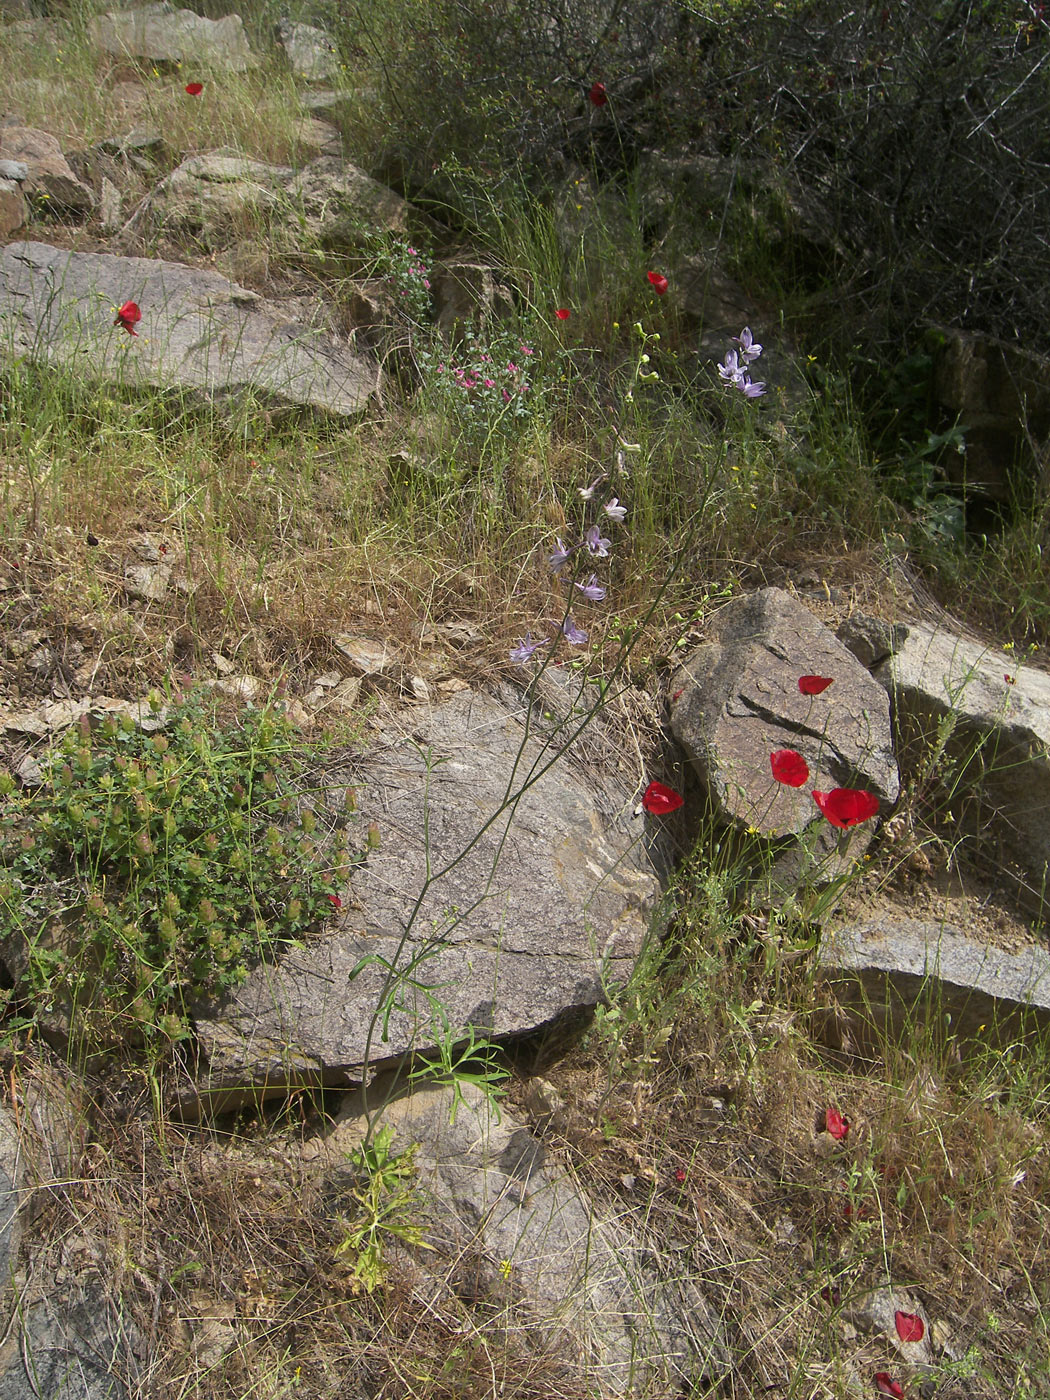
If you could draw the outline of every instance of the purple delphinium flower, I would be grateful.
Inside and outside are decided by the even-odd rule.
[[[586,631],[576,626],[570,613],[561,624],[560,630],[570,644],[575,645],[583,645],[587,640],[588,635]]]
[[[762,345],[755,343],[750,328],[745,326],[739,337],[733,337],[732,340],[741,347],[741,355],[745,362],[749,363],[761,356],[763,349]]]
[[[598,525],[592,525],[585,533],[583,541],[592,557],[608,557],[611,540],[602,537]]]
[[[560,537],[556,541],[557,547],[550,557],[549,562],[549,566],[552,572],[556,574],[561,570],[568,561],[575,547],[567,549]]]
[[[590,500],[593,496],[596,489],[607,478],[604,472],[587,486],[583,488],[578,488],[578,493],[584,501]]]
[[[766,382],[752,382],[749,377],[745,376],[738,386],[745,395],[749,398],[756,398],[765,394],[766,390]]]
[[[527,632],[525,638],[520,640],[517,646],[510,651],[509,655],[511,661],[522,663],[529,661],[537,650],[547,644],[547,639],[542,638],[533,642],[531,632]]]
[[[606,595],[606,588],[598,583],[596,576],[593,572],[586,583],[575,582],[573,586],[583,594],[588,599],[595,602],[602,601]]]
[[[729,350],[726,354],[724,363],[720,362],[717,366],[720,377],[727,382],[735,384],[745,375],[746,369],[740,365],[737,351]]]
[[[613,497],[605,506],[604,509],[607,516],[618,523],[624,520],[627,512],[625,507],[621,506],[617,497]]]

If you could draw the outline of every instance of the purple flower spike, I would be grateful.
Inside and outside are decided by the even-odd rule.
[[[586,583],[575,582],[573,586],[578,590],[588,599],[595,602],[602,601],[606,595],[606,588],[598,583],[596,575],[592,573]]]
[[[741,347],[741,355],[745,362],[750,363],[761,356],[763,349],[762,345],[755,343],[750,328],[745,326],[739,337],[732,337],[733,341]]]
[[[625,518],[627,513],[626,508],[620,505],[617,497],[613,497],[605,506],[604,509],[607,516],[618,523],[622,522]]]
[[[564,620],[560,630],[571,645],[583,645],[587,640],[588,635],[586,631],[576,626],[570,613]]]
[[[527,632],[525,638],[519,641],[518,645],[510,651],[509,656],[511,661],[522,663],[529,661],[537,650],[547,644],[547,640],[542,638],[536,641],[531,639],[531,632]]]
[[[571,557],[572,549],[567,549],[559,536],[556,543],[557,547],[550,557],[549,562],[549,566],[552,572],[556,574],[561,570]]]
[[[607,538],[602,538],[598,525],[593,525],[585,532],[584,543],[592,557],[608,557],[611,540]]]

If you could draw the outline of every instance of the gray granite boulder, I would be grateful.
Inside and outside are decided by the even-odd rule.
[[[415,1253],[414,1266],[433,1277],[436,1301],[449,1278],[458,1295],[483,1304],[487,1326],[539,1327],[542,1336],[561,1335],[560,1350],[593,1379],[597,1393],[652,1395],[698,1392],[726,1377],[731,1364],[721,1323],[699,1287],[699,1272],[686,1252],[675,1256],[673,1271],[613,1214],[602,1217],[568,1171],[547,1159],[544,1145],[505,1108],[498,1109],[475,1086],[464,1084],[458,1102],[451,1088],[428,1088],[385,1104],[379,1121],[394,1128],[394,1151],[418,1144],[415,1165],[432,1253]],[[360,1141],[366,1120],[349,1117],[340,1122],[322,1145],[327,1162],[350,1154]],[[328,1168],[327,1181],[334,1193],[354,1185],[354,1168],[348,1160]]]
[[[0,1349],[0,1400],[121,1400],[132,1393],[125,1380],[133,1354],[123,1325],[96,1284],[57,1286],[32,1302],[28,1294],[21,1298]]]
[[[840,1009],[839,1017],[818,1016],[830,1038],[841,1041],[844,1035],[855,1045],[867,1045],[875,1031],[899,1039],[914,1036],[923,1024],[934,1027],[934,1033],[995,1044],[1007,1041],[1026,1023],[1029,1029],[1050,1027],[1050,952],[1034,943],[1012,950],[996,948],[967,936],[964,931],[944,924],[885,914],[838,928],[824,937],[819,954],[820,980],[832,989]]]
[[[70,252],[39,243],[18,242],[0,250],[0,354],[59,366],[125,386],[198,391],[214,399],[237,396],[251,390],[275,404],[308,406],[342,417],[364,410],[377,384],[377,368],[334,342],[331,335],[281,319],[255,295],[218,274],[167,261]],[[142,315],[134,338],[113,323],[116,309],[129,299],[138,304]]]
[[[219,248],[227,245],[236,231],[245,232],[250,219],[271,218],[282,202],[284,185],[292,178],[292,169],[253,160],[230,151],[220,150],[191,157],[184,161],[155,187],[137,213],[134,221],[136,225],[147,222],[154,231],[175,238],[191,237],[204,248]]]
[[[961,802],[967,790],[980,793],[981,842],[991,836],[1007,855],[1021,864],[1033,893],[1045,900],[1050,862],[1050,674],[1017,663],[1009,652],[926,624],[908,624],[907,636],[875,674],[892,694],[898,726],[914,767],[942,740],[941,727],[946,726],[945,754],[955,769],[951,780],[955,803]]]
[[[308,81],[324,81],[336,78],[339,72],[339,59],[330,36],[322,29],[285,18],[278,21],[277,30],[279,40],[295,76]]]
[[[14,234],[23,228],[28,221],[29,210],[20,182],[0,177],[0,242],[5,242]]]
[[[198,63],[238,72],[255,66],[257,60],[251,52],[240,16],[231,13],[217,20],[207,19],[188,9],[180,9],[169,3],[155,3],[95,16],[88,22],[88,36],[96,46],[114,55],[155,61]]]
[[[0,157],[26,169],[21,188],[26,195],[48,203],[56,213],[80,215],[87,213],[94,207],[95,199],[91,189],[78,178],[66,159],[56,138],[49,133],[25,126],[0,127]]]
[[[690,654],[671,680],[671,727],[706,790],[716,820],[768,839],[803,838],[824,878],[838,872],[838,832],[822,818],[811,793],[842,787],[869,790],[885,808],[897,800],[899,784],[887,698],[882,688],[835,635],[786,592],[770,587],[727,604],[710,623],[710,639]],[[774,781],[770,755],[785,748],[801,754],[809,768],[809,779],[798,788]],[[814,674],[832,678],[832,685],[818,696],[800,693],[799,677]],[[850,832],[850,857],[856,859],[870,839],[871,822]],[[805,871],[789,861],[783,872],[784,882]]]
[[[335,927],[271,965],[261,965],[225,999],[194,1009],[202,1069],[187,1092],[193,1104],[218,1106],[274,1095],[303,1084],[353,1085],[367,1077],[369,1068],[468,1034],[502,1038],[530,1032],[597,1004],[629,975],[648,937],[659,886],[641,845],[642,819],[631,815],[628,795],[526,735],[526,710],[469,691],[445,703],[416,710],[345,778],[356,788],[362,820],[376,824],[380,842],[354,876]]]

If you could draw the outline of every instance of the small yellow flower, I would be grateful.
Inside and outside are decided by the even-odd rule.
[[[504,1280],[508,1280],[512,1271],[512,1265],[510,1260],[506,1259],[502,1259],[499,1264],[499,1271]]]

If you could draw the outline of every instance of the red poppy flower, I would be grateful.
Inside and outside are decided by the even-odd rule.
[[[799,678],[798,684],[800,692],[805,695],[813,696],[821,694],[832,684],[834,679],[817,675],[804,675]]]
[[[879,802],[874,795],[866,791],[844,788],[836,788],[827,793],[814,790],[813,797],[824,817],[835,827],[845,829],[865,822],[878,814]]]
[[[674,1178],[677,1183],[681,1184],[685,1182],[687,1177],[687,1174],[685,1170],[679,1167],[674,1170]]]
[[[777,782],[796,788],[800,787],[809,779],[809,769],[803,757],[794,750],[785,749],[772,752],[770,756],[772,775]]]
[[[1016,676],[1012,676],[1008,673],[1004,673],[1004,680],[1007,684],[1012,685],[1016,684]]]
[[[921,1342],[925,1332],[925,1324],[920,1316],[900,1311],[895,1311],[895,1324],[898,1335],[902,1342]]]
[[[673,789],[655,780],[650,782],[643,795],[642,804],[645,810],[653,815],[666,815],[680,808],[684,802],[683,797]]]
[[[191,82],[185,86],[186,93],[192,96],[196,96],[200,95],[203,89],[203,83],[199,82]]]
[[[588,97],[591,103],[595,106],[600,108],[606,105],[608,101],[607,91],[605,86],[602,82],[596,81],[589,90]]]
[[[340,897],[333,894],[326,896],[333,906],[337,910],[342,908],[342,902]]]
[[[850,1122],[842,1116],[837,1109],[830,1108],[826,1111],[825,1124],[826,1131],[835,1139],[842,1142],[848,1135],[850,1130]]]
[[[654,271],[649,271],[646,276],[658,295],[664,295],[668,289],[669,283],[666,277]]]
[[[122,326],[131,336],[137,336],[137,331],[133,328],[141,319],[141,310],[135,302],[128,300],[118,310],[113,326]]]
[[[903,1400],[904,1392],[899,1382],[891,1378],[888,1372],[883,1371],[875,1374],[874,1379],[877,1389],[880,1394],[897,1397],[897,1400]]]
[[[571,314],[570,310],[565,308],[558,308],[555,312],[556,317],[560,320],[568,320]]]

